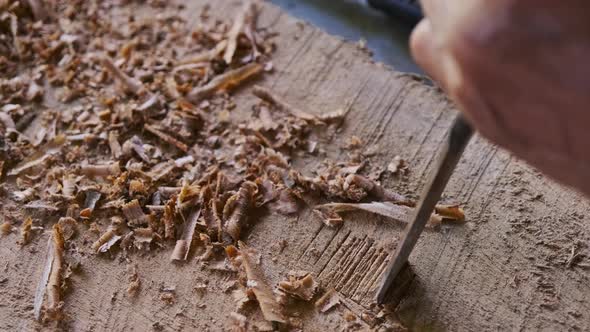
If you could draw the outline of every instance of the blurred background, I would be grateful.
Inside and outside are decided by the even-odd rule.
[[[398,71],[418,73],[423,73],[412,60],[408,48],[408,39],[412,29],[411,24],[399,18],[388,16],[382,12],[369,7],[365,1],[361,0],[269,0],[292,15],[312,24],[331,34],[340,36],[352,42],[357,42],[363,38],[366,42],[367,48],[372,51],[374,59],[394,67]]]

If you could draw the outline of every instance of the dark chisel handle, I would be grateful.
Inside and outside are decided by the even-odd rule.
[[[389,15],[405,19],[408,23],[415,24],[419,22],[423,16],[419,1],[415,0],[368,0],[368,4],[372,7],[379,10],[384,12]]]

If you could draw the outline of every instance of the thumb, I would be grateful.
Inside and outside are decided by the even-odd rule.
[[[458,86],[461,78],[459,69],[455,61],[449,52],[449,49],[437,37],[433,31],[431,23],[429,19],[423,19],[415,28],[412,33],[410,39],[410,47],[413,58],[422,69],[448,93],[453,93],[452,89]]]

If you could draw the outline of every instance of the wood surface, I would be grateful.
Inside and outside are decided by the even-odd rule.
[[[416,276],[398,313],[403,323],[416,331],[557,330],[590,330],[590,278],[588,202],[577,194],[554,183],[506,152],[476,136],[469,146],[444,195],[446,203],[461,202],[465,207],[467,222],[461,225],[445,225],[440,229],[425,232],[410,260]],[[384,186],[415,196],[432,166],[438,148],[447,133],[455,110],[443,93],[415,77],[373,62],[368,55],[353,44],[327,34],[286,14],[273,5],[266,3],[258,24],[279,32],[277,53],[273,59],[275,73],[257,82],[273,90],[288,102],[311,113],[319,114],[341,108],[349,110],[346,119],[336,136],[319,142],[326,156],[294,158],[294,165],[310,175],[324,159],[347,160],[346,141],[355,134],[362,140],[364,149],[377,152],[370,159],[371,164],[385,167],[397,154],[406,160],[410,171],[405,177],[383,176]],[[208,270],[194,258],[182,266],[169,263],[171,248],[130,256],[128,262],[119,257],[87,256],[83,259],[83,274],[74,277],[63,308],[71,319],[68,327],[75,331],[146,331],[160,327],[165,331],[198,330],[220,330],[228,326],[228,315],[236,308],[232,296],[223,289],[236,276]],[[307,209],[297,217],[269,216],[258,221],[245,240],[262,254],[262,264],[267,277],[275,284],[292,269],[310,270],[323,286],[334,287],[346,300],[346,307],[358,315],[370,309],[385,263],[403,229],[403,225],[364,213],[349,213],[340,229],[327,227]],[[27,331],[41,329],[31,316],[35,288],[43,269],[48,234],[39,237],[23,250],[15,244],[18,234],[0,238],[0,331]],[[227,18],[241,8],[239,2],[229,0],[207,1],[188,1],[181,13],[186,18],[196,15],[204,4],[211,3],[212,16]],[[342,309],[327,315],[303,313],[305,331],[339,330],[342,325]],[[136,262],[142,283],[138,298],[129,299],[126,295],[128,267]],[[256,100],[246,88],[236,93],[237,114],[247,119]],[[169,305],[159,299],[161,287],[175,286],[176,304]],[[194,288],[195,283],[208,281],[207,291],[201,295]],[[573,247],[581,256],[568,267]],[[286,240],[287,247],[280,254],[277,243]]]

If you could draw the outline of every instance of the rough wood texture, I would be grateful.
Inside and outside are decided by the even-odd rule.
[[[579,196],[553,183],[522,163],[478,137],[472,141],[445,194],[448,202],[464,202],[468,221],[464,226],[444,226],[441,231],[426,231],[410,260],[417,275],[410,288],[409,297],[402,302],[399,314],[404,323],[417,330],[590,330],[590,263],[584,255],[567,267],[573,246],[586,255],[590,241],[589,204]],[[368,56],[354,46],[288,16],[272,5],[266,4],[259,24],[279,31],[278,52],[274,61],[276,73],[257,83],[275,90],[286,101],[315,115],[345,107],[349,112],[340,133],[332,142],[320,142],[328,157],[337,160],[346,159],[345,140],[353,135],[360,137],[366,149],[379,148],[371,163],[385,166],[398,154],[408,162],[411,173],[401,180],[386,175],[383,184],[412,194],[418,191],[453,117],[453,107],[440,92],[417,79],[372,62]],[[222,329],[235,306],[230,293],[224,292],[224,281],[233,280],[235,276],[207,270],[194,260],[183,266],[171,265],[168,259],[172,248],[139,256],[131,256],[132,263],[89,255],[82,259],[84,274],[74,277],[70,293],[66,295],[64,311],[71,319],[68,327],[76,331],[149,330],[158,325],[168,331]],[[352,304],[348,308],[358,314],[370,305],[392,246],[400,235],[403,225],[386,223],[384,219],[357,213],[348,214],[343,226],[336,229],[325,226],[308,210],[295,218],[274,216],[260,221],[250,232],[246,243],[260,251],[266,275],[274,284],[294,267],[312,271],[324,285],[334,287]],[[43,268],[43,252],[48,234],[37,238],[25,250],[15,245],[17,234],[0,239],[0,299],[0,330],[30,331],[38,328],[32,317],[34,290]],[[325,316],[315,314],[305,321],[306,330],[334,330],[342,322],[337,313]],[[136,299],[127,297],[127,265],[138,264],[141,289]],[[212,14],[217,17],[232,15],[242,6],[230,0],[218,0],[212,8]],[[238,91],[238,114],[248,118],[255,97]],[[168,305],[159,298],[161,286],[176,286],[176,304]],[[295,158],[295,165],[311,173],[323,158]],[[188,1],[182,15],[189,17],[208,1]],[[194,284],[203,280],[211,280],[203,296],[194,290]],[[286,239],[287,246],[281,255],[273,243]]]

